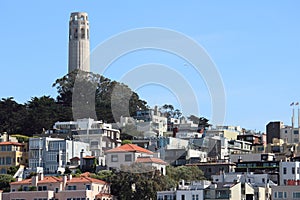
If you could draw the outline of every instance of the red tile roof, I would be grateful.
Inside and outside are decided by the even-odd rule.
[[[31,179],[25,179],[25,180],[13,182],[10,183],[10,185],[20,185],[27,184],[31,184]]]
[[[106,153],[124,152],[138,152],[143,153],[152,154],[154,153],[148,150],[133,144],[126,144],[124,145],[123,145],[119,147],[106,151]]]
[[[70,180],[67,180],[67,183],[92,183],[107,184],[106,182],[101,180],[86,176],[90,174],[85,173],[78,177],[74,177]],[[38,184],[57,183],[62,182],[63,180],[63,178],[59,178],[54,176],[47,176],[42,179],[44,180],[40,180],[39,179]],[[18,181],[10,183],[12,185],[17,185],[32,184],[32,179],[24,179],[26,180]]]
[[[80,160],[80,158],[78,157],[74,157],[69,160]]]
[[[6,142],[0,142],[0,145],[11,145],[20,146],[24,146],[24,144],[23,143],[13,142],[8,141]]]
[[[87,156],[83,157],[83,159],[94,159],[96,157],[94,156]]]
[[[38,184],[51,183],[61,182],[62,180],[62,179],[57,177],[51,176],[47,176],[43,178],[43,180],[38,181]]]
[[[164,161],[158,158],[148,157],[138,157],[136,161],[138,163],[154,163],[166,165],[168,164]]]
[[[67,185],[69,183],[93,183],[106,184],[106,182],[98,179],[88,177],[82,176],[80,177],[74,177],[70,180],[67,181]]]

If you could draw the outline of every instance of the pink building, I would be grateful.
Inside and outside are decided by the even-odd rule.
[[[110,195],[110,188],[109,184],[104,181],[96,179],[89,177],[89,173],[85,173],[78,177],[72,177],[72,175],[64,176],[61,178],[50,176],[44,177],[43,175],[35,176],[30,179],[14,182],[11,183],[11,191],[8,193],[2,193],[2,200],[48,200],[52,199],[59,200],[112,200],[112,195]]]

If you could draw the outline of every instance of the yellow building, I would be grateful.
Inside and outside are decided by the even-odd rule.
[[[19,166],[19,165],[27,163],[28,159],[28,156],[26,150],[26,144],[16,142],[12,142],[9,141],[5,142],[0,142],[0,174],[5,174],[9,168],[9,167],[14,166]]]

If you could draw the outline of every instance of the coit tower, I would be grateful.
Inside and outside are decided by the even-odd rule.
[[[89,24],[88,17],[87,13],[81,12],[73,12],[70,17],[69,26],[69,58],[68,71],[69,73],[76,69],[79,69],[83,71],[90,72],[90,54],[89,33]]]

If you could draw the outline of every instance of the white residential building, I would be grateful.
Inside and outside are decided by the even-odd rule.
[[[29,167],[31,170],[35,170],[39,167],[42,167],[45,173],[58,173],[59,171],[63,173],[66,166],[68,166],[71,158],[76,157],[80,157],[80,153],[82,150],[88,154],[90,154],[89,148],[89,144],[87,143],[71,140],[66,140],[57,138],[42,137],[44,138],[29,138]]]
[[[120,127],[123,127],[127,125],[132,125],[136,127],[137,131],[139,131],[143,132],[143,135],[147,137],[156,136],[163,136],[167,131],[167,118],[162,115],[157,106],[153,109],[145,110],[140,110],[136,112],[136,116],[132,117],[120,117],[120,122],[116,124]]]
[[[204,180],[200,181],[193,181],[190,183],[182,180],[179,184],[178,188],[177,190],[169,191],[158,191],[157,194],[157,200],[184,200],[204,200],[204,189],[208,188],[212,182]]]
[[[279,184],[282,185],[289,185],[287,184],[291,181],[298,181],[300,185],[300,162],[298,161],[294,162],[280,162],[279,165],[280,180]]]
[[[120,135],[120,131],[116,129],[113,129],[111,124],[104,123],[101,121],[96,121],[90,118],[86,119],[78,119],[77,121],[61,122],[56,122],[54,126],[55,133],[65,134],[70,133],[75,140],[91,144],[90,146],[91,155],[96,157],[99,161],[99,164],[103,166],[105,165],[104,151],[117,147],[121,145]]]

